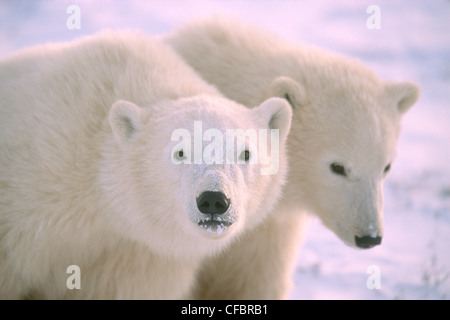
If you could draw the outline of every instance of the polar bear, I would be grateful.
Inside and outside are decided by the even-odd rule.
[[[255,109],[250,109],[226,99],[212,86],[206,83],[169,48],[154,39],[129,31],[103,32],[67,43],[49,44],[26,49],[0,61],[0,271],[0,297],[13,299],[22,298],[180,299],[186,297],[195,279],[195,273],[203,258],[218,252],[248,226],[259,225],[280,194],[286,170],[284,142],[289,131],[292,112],[287,102],[278,98],[269,99]],[[275,170],[264,173],[273,163],[250,160],[262,155],[263,139],[278,157],[269,159],[276,164]],[[218,143],[233,128],[237,136],[228,143]],[[238,129],[245,133],[257,131],[262,140],[255,141],[248,135],[240,135]]]
[[[200,298],[237,299],[277,299],[286,298],[291,287],[291,278],[307,213],[313,213],[344,242],[353,247],[370,248],[381,243],[383,232],[383,181],[390,169],[395,156],[397,139],[399,135],[401,118],[418,99],[419,89],[416,85],[408,82],[396,83],[383,81],[360,62],[313,47],[295,44],[263,30],[236,20],[216,16],[196,20],[168,35],[162,36],[163,40],[170,45],[206,80],[217,87],[225,96],[243,104],[253,106],[270,96],[283,97],[289,102],[294,112],[291,132],[288,139],[289,161],[288,181],[283,190],[284,196],[266,222],[237,241],[220,257],[205,264],[200,275],[200,283],[194,296]]]

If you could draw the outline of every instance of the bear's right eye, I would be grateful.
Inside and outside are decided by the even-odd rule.
[[[175,152],[174,155],[175,159],[179,160],[180,161],[186,159],[186,157],[184,153],[183,149],[180,150]]]
[[[243,150],[239,156],[239,159],[247,163],[249,162],[251,155],[250,156],[250,151],[248,150]]]
[[[339,175],[343,176],[347,176],[347,174],[345,168],[342,164],[338,163],[332,163],[330,166],[331,171],[336,174]]]

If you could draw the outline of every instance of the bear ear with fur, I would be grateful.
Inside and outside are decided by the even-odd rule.
[[[403,115],[405,113],[413,106],[418,99],[420,94],[420,88],[416,85],[412,83],[406,82],[397,83],[391,82],[387,82],[386,87],[387,93],[389,98],[392,99],[397,106],[399,113]]]
[[[115,138],[118,143],[122,145],[127,142],[133,137],[135,133],[141,130],[142,126],[142,119],[143,109],[136,105],[130,102],[122,100],[119,100],[113,104],[111,108],[109,113],[108,120]]]
[[[266,126],[270,129],[279,129],[279,136],[283,142],[287,136],[289,132],[291,127],[292,111],[290,106],[288,102],[284,99],[274,97],[266,100],[257,107],[254,111],[258,113],[260,119],[262,118]]]
[[[268,92],[268,96],[275,97],[283,98],[288,101],[291,106],[293,110],[295,110],[305,105],[309,102],[308,96],[306,90],[303,85],[289,77],[284,76],[280,76],[272,81],[269,87]]]

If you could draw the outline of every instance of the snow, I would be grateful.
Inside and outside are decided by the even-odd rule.
[[[403,128],[398,147],[398,155],[385,185],[385,233],[382,245],[369,250],[358,250],[347,247],[315,218],[310,222],[305,243],[299,253],[291,299],[450,299],[450,61],[450,2],[443,0],[428,1],[416,0],[365,0],[313,1],[268,0],[254,1],[239,0],[167,1],[118,1],[91,1],[0,1],[0,57],[26,46],[51,41],[68,40],[106,28],[123,28],[140,29],[151,34],[160,34],[168,31],[196,16],[218,13],[239,17],[259,25],[294,41],[312,44],[358,58],[375,70],[384,79],[396,81],[408,80],[420,84],[422,95],[419,101],[404,118]],[[71,4],[80,6],[81,29],[71,30],[66,27],[67,9]],[[366,24],[369,14],[365,11],[373,3],[380,8],[381,29],[370,30]]]

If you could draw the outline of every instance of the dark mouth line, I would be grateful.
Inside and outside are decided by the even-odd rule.
[[[216,219],[213,218],[215,217],[208,217],[205,219],[203,219],[197,223],[199,227],[211,233],[218,234],[220,234],[227,229],[233,224],[231,223],[233,222],[224,220],[220,221]]]
[[[202,220],[198,222],[198,225],[202,226],[207,225],[205,226],[212,225],[222,225],[226,227],[230,226],[232,223],[233,222],[222,220],[222,221],[214,219],[209,219],[205,220]]]

